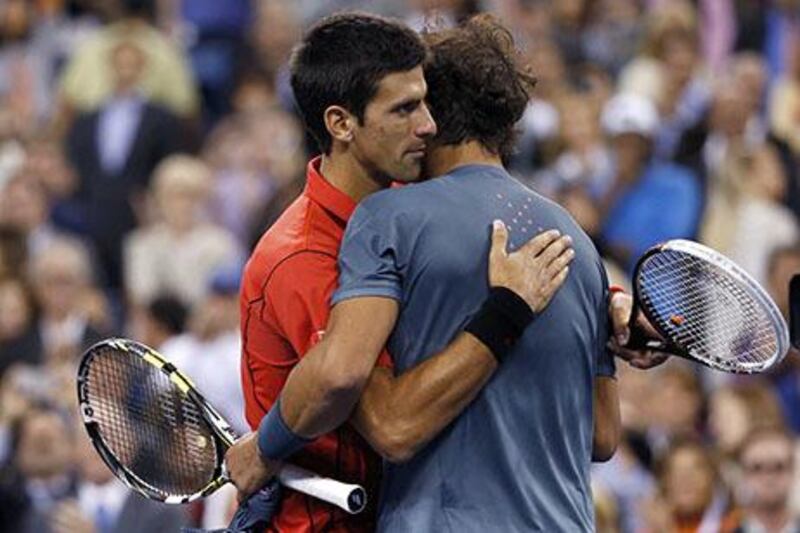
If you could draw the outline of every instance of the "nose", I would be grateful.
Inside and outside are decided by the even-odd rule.
[[[437,126],[431,114],[427,105],[424,103],[420,106],[421,114],[420,121],[415,132],[418,137],[424,138],[436,136],[437,131]]]

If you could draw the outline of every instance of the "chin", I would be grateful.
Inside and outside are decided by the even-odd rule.
[[[395,182],[404,183],[411,183],[415,182],[420,181],[420,177],[421,173],[419,167],[412,169],[404,169],[404,171],[396,173],[394,180]]]

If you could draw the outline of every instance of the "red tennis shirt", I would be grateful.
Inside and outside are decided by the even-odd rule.
[[[328,320],[330,298],[338,283],[337,256],[347,221],[357,205],[351,198],[328,183],[319,173],[320,157],[308,163],[306,185],[303,192],[260,239],[245,268],[240,298],[242,345],[241,371],[248,424],[255,430],[261,419],[277,399],[293,367],[322,336]],[[372,531],[375,524],[375,504],[381,468],[380,459],[348,424],[320,437],[290,459],[292,463],[328,477],[364,485],[372,504],[362,513],[353,517],[331,505],[293,491],[286,490],[279,512],[269,531],[286,532],[345,531]],[[385,351],[378,362],[383,366],[392,366]]]

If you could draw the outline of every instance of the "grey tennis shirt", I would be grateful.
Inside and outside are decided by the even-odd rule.
[[[361,203],[349,223],[340,252],[340,286],[332,302],[363,296],[384,296],[398,300],[402,309],[388,346],[399,374],[441,350],[457,335],[488,295],[488,255],[492,220],[500,217],[510,229],[511,247],[515,249],[541,231],[554,228],[573,237],[576,254],[566,282],[545,309],[528,328],[479,396],[458,418],[411,460],[402,464],[385,464],[378,529],[392,532],[593,531],[594,520],[589,475],[592,441],[592,384],[596,375],[614,375],[613,360],[604,354],[607,337],[607,284],[604,267],[591,241],[562,208],[524,187],[498,167],[471,164],[428,182],[376,193]]]

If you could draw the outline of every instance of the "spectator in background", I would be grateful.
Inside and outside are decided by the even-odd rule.
[[[59,235],[56,229],[50,222],[50,213],[46,191],[41,182],[34,176],[23,169],[6,182],[5,186],[0,189],[0,224],[15,231],[24,236],[27,254],[33,256],[48,248],[53,241]]]
[[[27,140],[26,147],[26,156],[22,171],[34,177],[42,184],[48,201],[50,222],[61,231],[86,235],[88,230],[85,225],[86,221],[83,215],[80,204],[75,197],[79,184],[78,177],[67,160],[62,146],[58,140],[52,136],[44,134],[38,134]]]
[[[774,249],[795,242],[799,237],[797,222],[790,211],[780,203],[786,191],[786,177],[778,154],[772,146],[763,142],[748,145],[745,137],[729,137],[723,146],[719,164],[708,176],[708,202],[699,235],[701,241],[733,259],[761,283],[766,283],[766,268],[769,255]],[[725,113],[740,113],[740,94],[734,87],[720,88],[716,104],[715,120],[722,122],[726,120]],[[713,132],[706,144],[710,158],[716,142]]]
[[[739,456],[739,460],[743,474],[740,490],[742,511],[741,525],[735,533],[800,533],[800,516],[789,506],[795,470],[795,440],[793,436],[779,427],[758,429],[748,434],[743,442]]]
[[[776,394],[765,381],[749,381],[747,382],[720,386],[711,393],[709,403],[708,432],[715,446],[719,459],[720,474],[729,487],[737,487],[741,474],[737,460],[746,436],[758,428],[784,426],[784,421],[780,404]]]
[[[796,243],[775,249],[770,256],[767,269],[768,279],[766,287],[788,323],[790,319],[789,284],[793,275],[800,274],[800,243]],[[797,357],[797,350],[792,349],[789,357],[785,358],[780,367],[773,372],[772,378],[782,405],[785,419],[788,426],[795,432],[800,432],[800,411],[797,407],[800,403],[800,364]]]
[[[511,164],[514,171],[523,175],[526,181],[530,181],[534,172],[553,163],[558,154],[558,136],[561,125],[560,111],[557,106],[561,95],[572,93],[567,77],[567,70],[558,46],[549,38],[545,38],[528,47],[525,58],[530,62],[532,70],[537,73],[537,84],[533,95],[518,125],[520,129],[520,138],[517,144],[518,153],[513,155]]]
[[[38,362],[38,355],[39,341],[35,326],[34,306],[33,297],[23,280],[18,278],[0,276],[0,379],[9,367],[19,363],[34,364]]]
[[[9,277],[19,277],[23,276],[24,270],[28,255],[25,233],[10,225],[0,224],[0,278]],[[0,187],[0,196],[4,195]]]
[[[788,68],[775,82],[769,100],[769,121],[772,129],[777,137],[789,144],[796,157],[800,158],[800,36],[794,40]]]
[[[210,279],[208,295],[194,307],[188,321],[188,330],[183,334],[173,336],[161,345],[162,353],[192,378],[212,403],[226,418],[237,431],[243,433],[247,431],[247,425],[244,419],[244,403],[241,389],[239,359],[241,344],[239,336],[239,306],[238,299],[241,263],[225,264],[216,270]]]
[[[83,350],[101,339],[104,316],[102,309],[97,309],[90,259],[87,251],[78,241],[61,237],[52,242],[44,251],[33,257],[30,267],[30,279],[37,301],[39,312],[37,320],[38,348],[33,351],[39,362],[57,365],[74,362]]]
[[[61,500],[54,506],[50,514],[47,528],[41,533],[103,533],[176,532],[188,524],[186,506],[164,505],[149,500],[128,488],[115,478],[113,472],[108,468],[85,435],[83,428],[75,428],[80,434],[76,440],[77,483],[75,493],[69,497]]]
[[[249,64],[256,65],[257,70],[273,80],[278,101],[284,109],[289,110],[294,108],[294,100],[289,83],[288,61],[292,48],[299,39],[302,32],[297,4],[280,0],[259,0],[255,5],[255,16],[249,33],[250,37],[252,59],[248,58],[243,65],[245,70]]]
[[[178,298],[168,295],[160,295],[153,300],[140,312],[138,325],[135,329],[134,338],[140,339],[145,344],[152,347],[161,352],[170,341],[184,332],[188,313],[188,309]]]
[[[46,58],[35,49],[35,42],[31,38],[35,24],[33,3],[25,0],[9,0],[0,4],[0,83],[0,106],[4,107],[11,115],[19,132],[24,134],[29,133],[48,116],[51,105],[50,69]]]
[[[33,408],[16,420],[12,429],[11,462],[3,465],[0,475],[0,509],[10,515],[2,517],[1,524],[16,533],[48,533],[51,513],[59,502],[76,494],[76,480],[72,465],[75,437],[72,431],[72,423],[67,415],[47,406]]]
[[[681,361],[670,361],[661,368],[656,370],[657,381],[650,391],[651,396],[648,400],[651,405],[647,411],[650,417],[646,427],[648,439],[653,449],[658,453],[662,452],[677,440],[699,438],[701,427],[701,420],[704,398],[700,382],[693,368]]]
[[[188,50],[189,57],[203,100],[202,110],[206,124],[211,124],[230,111],[230,102],[238,69],[242,68],[240,62],[245,50],[245,39],[247,28],[251,19],[254,2],[247,0],[185,0],[178,2],[182,26],[179,30],[185,34],[189,45]]]
[[[658,127],[658,114],[653,104],[644,97],[630,93],[613,97],[604,108],[601,119],[603,127],[611,139],[613,177],[599,201],[602,224],[601,234],[606,253],[627,270],[631,271],[637,259],[650,247],[664,240],[675,238],[690,238],[695,234],[702,207],[702,192],[698,179],[690,169],[677,164],[655,159],[653,152],[654,135]]]
[[[730,498],[729,491],[721,482],[714,459],[709,452],[699,441],[692,440],[676,441],[667,451],[662,460],[658,473],[660,492],[659,496],[649,503],[645,512],[645,531],[685,533],[733,533],[738,526],[739,514]]]
[[[641,15],[642,7],[636,0],[601,0],[589,5],[592,12],[592,21],[587,30],[582,36],[584,55],[589,60],[615,76],[619,73],[623,66],[631,60],[644,31]]]
[[[156,221],[133,232],[125,242],[125,285],[127,294],[134,306],[145,305],[160,294],[173,294],[189,307],[203,300],[212,273],[221,266],[242,257],[242,252],[233,235],[207,220],[212,183],[212,176],[209,169],[201,160],[185,155],[174,155],[165,160],[155,169],[151,195],[157,211]]]
[[[76,113],[90,113],[96,111],[116,93],[118,84],[113,71],[107,68],[108,58],[122,44],[127,44],[141,51],[144,56],[141,75],[135,80],[135,86],[147,100],[164,107],[177,116],[187,118],[196,115],[198,107],[197,92],[191,72],[181,51],[152,25],[155,9],[155,0],[120,0],[121,13],[119,19],[104,27],[77,49],[65,67],[60,83],[61,112],[57,119],[59,124],[68,127],[72,115]]]
[[[85,224],[89,236],[95,244],[108,286],[116,290],[122,284],[122,265],[121,248],[123,239],[137,224],[137,218],[143,218],[144,191],[148,186],[151,172],[163,158],[179,150],[183,143],[182,131],[178,120],[168,111],[151,103],[137,87],[150,59],[143,48],[134,41],[122,41],[108,49],[104,71],[113,71],[114,90],[97,110],[81,115],[75,121],[66,139],[67,155],[79,177],[80,184],[78,196],[84,210]]]
[[[210,137],[204,154],[215,175],[213,206],[214,218],[230,231],[242,242],[249,242],[252,232],[257,231],[259,236],[264,232],[261,222],[270,200],[299,177],[304,180],[305,153],[302,126],[294,115],[274,106],[266,109],[255,110],[248,115],[240,114],[220,124]]]
[[[697,14],[690,2],[683,0],[674,0],[663,3],[648,13],[646,38],[642,54],[627,65],[620,75],[618,88],[620,92],[633,92],[648,98],[656,105],[661,119],[659,126],[653,137],[655,155],[670,161],[676,155],[682,135],[704,118],[710,97],[710,88],[700,60]]]

